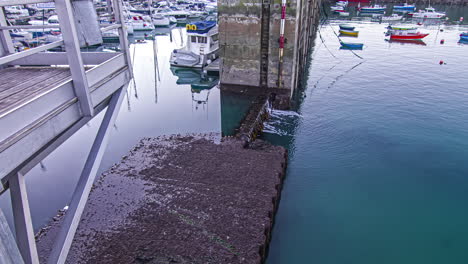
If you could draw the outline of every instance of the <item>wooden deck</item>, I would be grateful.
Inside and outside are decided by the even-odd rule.
[[[69,68],[65,67],[12,67],[0,70],[0,115],[31,99],[56,87],[61,83],[71,79],[71,74]]]

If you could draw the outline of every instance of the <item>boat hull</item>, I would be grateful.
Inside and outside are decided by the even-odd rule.
[[[341,35],[350,36],[357,37],[359,33],[359,31],[342,30],[339,30],[339,32]]]
[[[341,49],[347,49],[360,50],[362,49],[364,44],[360,43],[350,43],[340,42],[341,46]]]
[[[340,30],[347,30],[352,31],[356,28],[355,27],[346,25],[340,25],[339,28],[340,26]]]
[[[419,40],[424,38],[430,34],[412,34],[400,35],[396,35],[392,34],[390,37],[391,39],[396,40]]]

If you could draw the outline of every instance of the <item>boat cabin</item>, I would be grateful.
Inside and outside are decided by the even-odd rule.
[[[197,22],[190,24],[186,25],[188,40],[187,46],[188,50],[198,54],[204,53],[208,53],[219,48],[219,38],[218,29],[215,21],[206,21],[202,22]]]

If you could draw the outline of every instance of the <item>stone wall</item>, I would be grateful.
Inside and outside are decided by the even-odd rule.
[[[220,38],[221,50],[220,55],[223,60],[220,73],[222,85],[260,86],[260,52],[261,30],[262,0],[218,0]],[[318,11],[320,0],[287,0],[285,31],[285,44],[281,86],[278,82],[279,76],[279,46],[281,11],[281,0],[272,0],[270,4],[269,47],[268,64],[268,88],[278,88],[289,97],[297,85],[309,51],[318,20],[319,13]]]

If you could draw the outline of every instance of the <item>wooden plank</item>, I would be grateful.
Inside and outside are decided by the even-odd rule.
[[[5,109],[11,108],[15,106],[15,105],[19,105],[28,100],[49,90],[55,88],[56,84],[44,87],[37,87],[29,89],[26,89],[8,97],[0,101],[0,112],[2,112],[4,108]],[[69,80],[69,74],[64,74],[63,82],[65,82],[68,78]],[[61,82],[57,82],[57,86],[59,83]]]
[[[0,210],[0,263],[5,264],[23,264],[24,262],[17,247],[15,239],[10,229],[6,219],[1,209]]]
[[[23,79],[23,77],[22,72],[18,71],[17,69],[8,68],[0,70],[0,74],[3,78],[0,78],[0,92],[11,88],[15,86],[19,81]],[[35,68],[37,69],[31,69],[27,74],[28,78],[34,78],[39,74],[40,74],[41,69],[39,68]]]
[[[22,83],[18,83],[11,88],[4,91],[0,93],[0,102],[6,100],[10,97],[19,94],[24,97],[48,87],[52,86],[57,83],[59,83],[65,79],[70,78],[71,74],[68,68],[58,69],[50,68],[49,70],[40,73],[43,73],[32,78],[28,78],[28,80]],[[28,74],[28,70],[23,73]],[[28,75],[24,75],[23,77]]]

